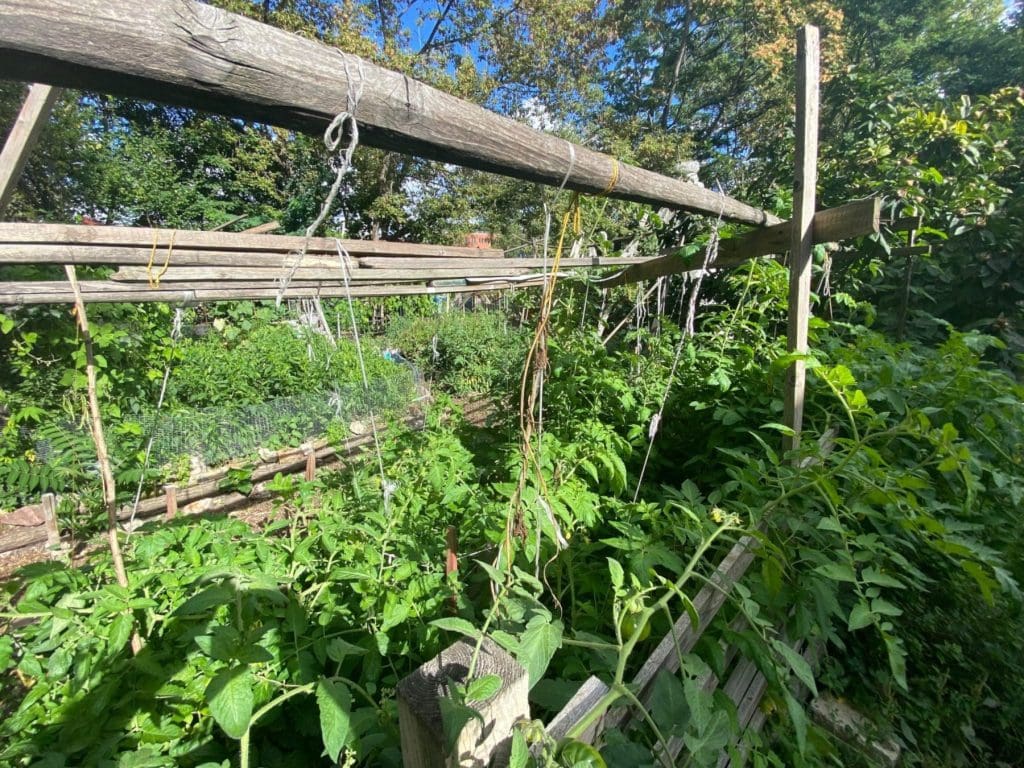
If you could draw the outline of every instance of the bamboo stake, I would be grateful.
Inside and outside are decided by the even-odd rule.
[[[66,265],[65,270],[70,284],[75,296],[75,313],[82,335],[86,356],[86,370],[90,426],[96,449],[102,484],[104,504],[107,512],[108,522],[108,539],[117,581],[120,586],[127,589],[129,585],[117,533],[116,487],[106,445],[98,399],[94,354],[86,310],[78,285],[76,269],[73,265]],[[141,639],[135,631],[130,642],[134,654],[138,654],[141,649]]]

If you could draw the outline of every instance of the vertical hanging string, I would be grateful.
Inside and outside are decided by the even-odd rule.
[[[652,418],[648,430],[648,446],[638,479],[633,498],[633,503],[637,501],[639,493],[648,465],[655,439],[658,433],[663,414],[681,356],[685,341],[694,334],[696,308],[703,279],[718,254],[719,232],[722,220],[722,210],[720,212],[707,244],[701,269],[694,281],[689,300],[686,323],[681,332],[658,411]]]
[[[336,239],[336,248],[341,267],[354,342],[355,343],[363,387],[368,400],[370,399],[370,388],[357,324],[354,311],[354,306],[350,286],[350,256],[340,241]],[[398,485],[388,481],[385,474],[374,409],[371,404],[369,413],[384,501],[385,516],[389,514],[390,499]]]
[[[290,267],[288,272],[280,279],[276,305],[280,306],[290,283],[303,261],[311,239],[327,217],[339,192],[343,178],[351,166],[352,157],[359,141],[359,133],[355,113],[363,92],[364,84],[363,61],[357,57],[355,71],[350,70],[350,56],[340,52],[348,84],[347,108],[337,114],[325,130],[324,143],[329,153],[337,153],[334,158],[335,174],[333,182],[317,216],[306,229],[301,249],[286,256],[285,266]],[[341,144],[346,132],[349,137],[348,143],[341,149]]]
[[[173,315],[171,334],[171,345],[168,359],[165,369],[154,415],[154,420],[161,411],[164,401],[175,351],[182,332],[183,312],[182,307],[177,307]],[[152,429],[146,445],[142,470],[134,496],[132,510],[127,528],[129,538],[134,530],[134,523],[138,510],[144,483],[150,462],[155,435]]]

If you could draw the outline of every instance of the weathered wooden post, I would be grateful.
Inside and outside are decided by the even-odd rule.
[[[38,83],[32,85],[21,110],[0,153],[0,214],[5,209],[13,195],[25,164],[40,134],[47,123],[53,107],[60,95],[60,89]]]
[[[488,638],[481,645],[474,678],[496,674],[502,681],[500,690],[488,700],[469,704],[481,714],[482,721],[472,718],[462,730],[452,751],[447,750],[440,704],[452,682],[465,683],[475,650],[475,643],[461,639],[398,684],[398,702],[403,768],[481,768],[507,765],[511,744],[512,729],[519,720],[529,719],[528,678],[526,670],[498,645]]]
[[[308,483],[314,481],[316,473],[316,452],[310,445],[305,448],[306,464],[304,478]]]
[[[788,352],[806,354],[809,322],[814,218],[816,193],[816,168],[818,149],[819,71],[820,53],[818,28],[807,24],[798,32],[797,47],[796,140],[795,171],[791,233],[788,323]],[[785,441],[787,448],[798,448],[803,417],[806,371],[804,360],[797,360],[790,367],[786,384],[784,421],[795,433]]]
[[[178,511],[177,498],[177,486],[174,484],[168,484],[164,486],[166,507],[165,516],[165,521],[170,521],[174,519]]]
[[[60,547],[61,541],[56,511],[57,506],[56,497],[53,493],[44,493],[41,499],[41,503],[46,531],[46,543],[48,549],[55,549]]]

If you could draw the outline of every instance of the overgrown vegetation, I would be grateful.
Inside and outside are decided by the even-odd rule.
[[[0,592],[0,766],[189,766],[400,765],[396,684],[456,638],[493,638],[528,670],[533,717],[545,722],[594,673],[611,687],[589,718],[625,706],[630,724],[605,731],[595,748],[552,743],[534,723],[515,729],[512,765],[656,766],[668,740],[682,740],[686,765],[716,765],[724,749],[756,766],[860,765],[865,758],[808,719],[802,693],[831,691],[869,716],[872,737],[894,738],[910,766],[1016,765],[1024,754],[1021,636],[1024,632],[1024,432],[1021,168],[1020,13],[995,0],[945,2],[579,3],[410,4],[222,0],[218,4],[344,48],[473,100],[664,173],[696,156],[705,182],[785,216],[789,207],[791,48],[793,26],[812,20],[825,30],[820,198],[826,205],[881,194],[886,217],[923,215],[928,255],[892,258],[900,232],[816,251],[806,424],[798,451],[782,451],[787,269],[769,258],[705,278],[698,297],[681,277],[670,280],[659,311],[635,286],[602,294],[578,281],[560,280],[544,358],[543,420],[523,453],[519,407],[538,296],[527,289],[474,308],[426,297],[356,301],[354,330],[344,301],[322,304],[332,343],[300,309],[245,302],[184,309],[184,335],[174,339],[172,306],[90,305],[100,390],[122,501],[141,479],[155,485],[202,451],[211,464],[325,435],[338,442],[371,410],[385,418],[380,449],[308,481],[277,477],[272,514],[256,524],[214,516],[145,527],[124,540],[130,587],[114,587],[110,554],[98,550],[78,568],[57,560],[23,568]],[[22,219],[211,228],[242,214],[235,230],[273,217],[300,232],[317,211],[330,169],[313,139],[179,109],[66,92],[31,162],[9,215]],[[101,504],[93,446],[83,428],[84,348],[66,307],[5,308],[0,316],[0,505],[5,509],[60,490],[64,525],[88,532]],[[325,229],[331,234],[457,243],[467,231],[490,230],[501,247],[541,251],[546,205],[560,213],[565,202],[535,186],[362,148]],[[694,647],[641,705],[627,683],[743,535],[757,540],[755,563]],[[583,200],[584,244],[605,255],[703,249],[708,223],[599,198]],[[767,678],[763,730],[740,733],[734,704],[707,680],[727,678],[730,647]],[[467,705],[496,695],[494,678],[454,687],[443,705],[448,738],[469,720]],[[416,382],[396,350],[419,369],[434,391],[420,430],[400,424]],[[460,415],[467,398],[488,398],[495,410],[484,427]],[[143,479],[144,447],[159,420],[170,434]],[[0,121],[11,122],[22,87],[0,84]],[[445,532],[459,530],[459,571],[445,575]],[[371,390],[366,392],[352,335],[358,328]],[[816,668],[792,649],[805,642],[822,650]],[[2,276],[32,279],[39,268],[2,267]],[[158,418],[154,407],[168,366],[167,398]],[[252,488],[243,467],[223,482]],[[682,334],[692,298],[696,332]]]

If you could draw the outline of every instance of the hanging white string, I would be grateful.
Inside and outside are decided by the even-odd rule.
[[[356,349],[364,391],[369,400],[370,394],[370,388],[357,324],[354,311],[354,305],[350,288],[350,265],[351,257],[340,241],[336,239],[335,244],[342,272],[353,337]],[[369,416],[378,465],[384,502],[385,515],[389,514],[390,499],[397,487],[397,483],[389,482],[385,474],[374,408],[370,405]]]
[[[172,321],[170,354],[165,369],[154,415],[154,420],[159,413],[163,405],[169,380],[175,350],[182,331],[183,311],[181,307],[176,307]],[[139,506],[144,483],[149,466],[155,435],[152,430],[147,442],[144,457],[142,471],[140,475],[133,501],[132,510],[127,528],[129,537],[134,528],[134,524]]]
[[[696,308],[703,279],[718,254],[719,234],[723,213],[721,209],[706,247],[702,267],[693,284],[690,295],[686,323],[681,333],[676,348],[673,361],[657,413],[652,417],[648,430],[648,446],[638,479],[633,498],[633,502],[637,501],[639,493],[648,465],[655,439],[658,433],[665,408],[686,339],[694,334]],[[723,192],[718,184],[719,192]]]
[[[285,266],[290,270],[280,279],[276,305],[280,306],[292,279],[301,265],[308,250],[309,241],[327,217],[334,203],[345,175],[351,166],[352,157],[359,141],[359,133],[355,112],[362,95],[364,86],[363,63],[361,59],[340,52],[348,83],[347,108],[338,113],[325,130],[324,143],[330,153],[336,153],[332,160],[335,167],[335,178],[314,221],[307,227],[303,244],[299,251],[290,253],[286,256]],[[350,69],[350,58],[356,59],[355,73]],[[349,140],[345,146],[341,147],[342,140],[348,134]]]

